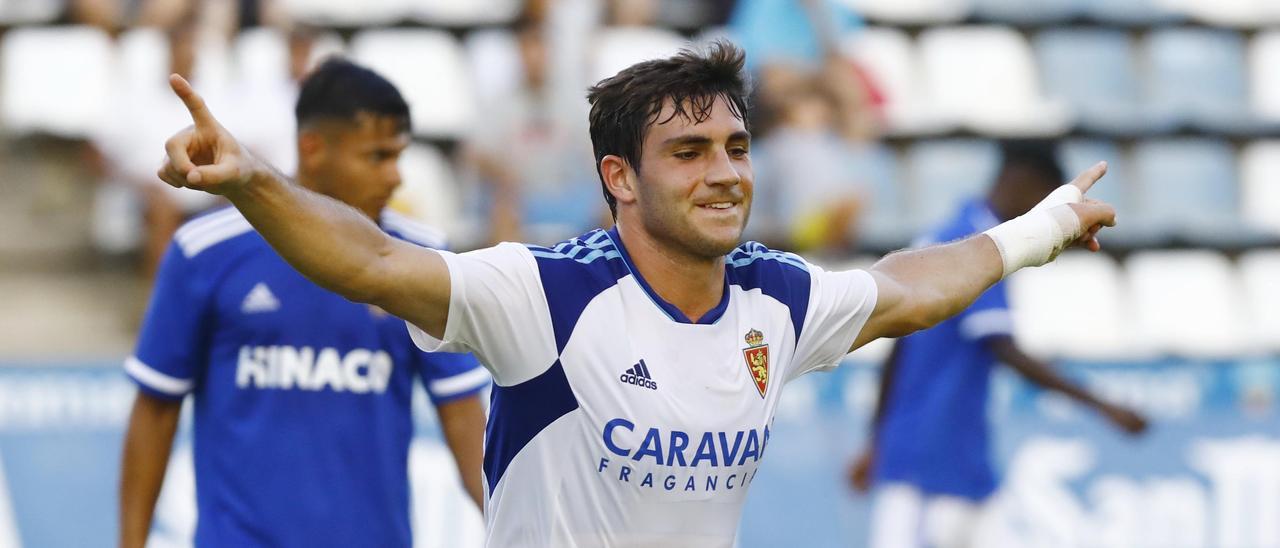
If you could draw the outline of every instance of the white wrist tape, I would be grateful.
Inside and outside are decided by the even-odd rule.
[[[1064,249],[1081,236],[1083,231],[1079,217],[1068,204],[1081,202],[1083,198],[1081,191],[1073,185],[1062,185],[1024,215],[998,225],[984,232],[994,241],[1003,261],[1003,277],[1025,267],[1041,266],[1051,261]]]

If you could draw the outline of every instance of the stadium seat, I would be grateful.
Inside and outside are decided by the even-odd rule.
[[[1146,38],[1143,50],[1145,65],[1148,71],[1144,102],[1148,104],[1155,122],[1170,128],[1186,125],[1217,131],[1245,131],[1254,125],[1250,120],[1248,86],[1245,71],[1246,58],[1244,40],[1238,33],[1225,30],[1169,28],[1154,31]]]
[[[8,132],[17,134],[41,132],[72,138],[82,138],[94,134],[105,120],[107,102],[84,99],[110,97],[115,71],[114,46],[107,35],[99,29],[83,26],[68,27],[18,28],[5,33],[0,44],[0,96],[3,100],[3,122]]]
[[[1133,134],[1145,127],[1136,60],[1129,34],[1123,31],[1097,28],[1087,29],[1076,28],[1042,31],[1033,39],[1045,94],[1049,97],[1059,99],[1069,104],[1081,126],[1092,131],[1116,134]]]
[[[145,88],[149,91],[165,86],[169,67],[168,40],[164,32],[156,28],[140,27],[123,32],[117,39],[116,51],[118,67],[115,84],[124,86],[132,91]]]
[[[1270,124],[1280,124],[1280,30],[1272,30],[1257,34],[1252,41],[1249,56],[1253,112]]]
[[[913,228],[917,231],[931,228],[944,221],[955,212],[963,200],[982,196],[993,180],[998,168],[999,152],[995,144],[989,141],[948,139],[916,142],[907,149],[905,159],[911,191],[906,201]]]
[[[1244,219],[1252,228],[1269,233],[1273,236],[1280,236],[1280,140],[1268,140],[1251,143],[1245,146],[1241,155],[1241,201]]]
[[[592,49],[594,57],[591,67],[591,83],[611,76],[633,64],[646,60],[660,58],[672,55],[688,45],[688,41],[674,32],[662,29],[642,27],[607,27],[599,30],[595,37]]]
[[[1276,9],[1274,0],[1214,0],[1209,2],[1197,1],[1185,1],[1178,3],[1178,9],[1193,19],[1213,26],[1252,27],[1280,23],[1280,9]]]
[[[392,197],[391,208],[451,234],[458,226],[460,205],[458,186],[449,160],[435,147],[414,144],[405,150],[399,160],[403,181]]]
[[[1082,0],[1038,0],[1029,2],[1024,0],[975,0],[974,12],[977,17],[987,21],[1018,24],[1038,24],[1060,22],[1078,15],[1082,8]]]
[[[946,115],[962,121],[968,128],[981,133],[1005,136],[1037,136],[1061,134],[1070,124],[1068,109],[1063,102],[1046,100],[1040,92],[1034,59],[1029,45],[1018,32],[1009,28],[989,26],[929,29],[921,34],[919,45],[926,86],[933,94],[933,100]]]
[[[1271,352],[1280,351],[1280,251],[1272,250],[1249,252],[1240,258],[1238,265],[1246,300],[1249,304],[1249,318],[1261,349]]]
[[[1227,243],[1239,237],[1242,226],[1238,220],[1237,168],[1235,155],[1231,145],[1224,141],[1201,138],[1179,138],[1140,142],[1135,146],[1133,154],[1133,171],[1137,203],[1141,206],[1136,219],[1144,230],[1167,236],[1180,236],[1201,243]]]
[[[283,0],[283,6],[291,20],[323,27],[365,27],[391,24],[412,15],[414,0],[363,0],[359,2],[353,2],[346,0]]]
[[[53,22],[62,14],[67,4],[66,0],[0,0],[0,26],[18,26]]]
[[[452,27],[467,27],[510,23],[516,19],[523,3],[517,0],[420,0],[413,3],[414,18],[429,25]]]
[[[850,153],[849,160],[853,165],[852,171],[859,174],[861,178],[860,184],[867,190],[871,201],[866,215],[862,218],[860,231],[864,242],[881,248],[902,246],[909,242],[913,234],[904,200],[906,192],[896,153],[888,146],[881,144],[867,144],[855,147]]]
[[[480,104],[488,104],[500,97],[507,97],[517,89],[521,82],[523,69],[517,42],[515,38],[510,32],[502,30],[481,30],[467,34],[463,43],[471,76]]]
[[[476,97],[473,91],[462,48],[447,32],[435,30],[405,29],[381,29],[361,31],[352,38],[350,48],[353,58],[383,75],[397,86],[410,106],[415,135],[432,138],[455,138],[465,134],[476,117]]]
[[[847,5],[863,16],[873,21],[894,24],[934,24],[955,22],[963,19],[971,13],[973,6],[973,0],[841,0]]]
[[[236,77],[240,83],[254,85],[265,81],[276,82],[289,79],[289,48],[286,36],[275,28],[259,27],[242,31],[236,38],[233,47],[233,54],[236,67]]]
[[[1011,304],[1015,320],[1015,332],[1021,344],[1034,354],[1063,358],[1099,360],[1134,359],[1149,353],[1151,349],[1135,345],[1131,331],[1132,319],[1119,267],[1110,256],[1073,250],[1064,254],[1051,264],[1039,268],[1023,269],[1009,278]]]
[[[1195,358],[1221,358],[1237,356],[1250,351],[1254,341],[1245,319],[1246,312],[1238,278],[1226,257],[1216,252],[1204,250],[1188,251],[1150,251],[1133,254],[1126,262],[1127,291],[1132,294],[1137,318],[1136,340],[1153,345],[1169,354]]]
[[[1181,19],[1181,15],[1171,6],[1169,0],[1080,0],[1083,14],[1092,19],[1104,23],[1131,25],[1151,25],[1169,23]]]
[[[855,62],[868,73],[885,97],[884,114],[890,132],[899,135],[914,135],[942,133],[954,128],[954,121],[946,120],[941,112],[928,101],[929,97],[924,87],[919,61],[911,38],[901,30],[884,27],[870,27],[847,34],[841,42],[842,53]]]

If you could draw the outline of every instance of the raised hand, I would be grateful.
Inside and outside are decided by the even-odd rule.
[[[192,117],[193,125],[177,133],[166,142],[166,160],[157,173],[160,179],[175,187],[185,187],[216,194],[227,194],[242,189],[248,184],[254,173],[265,167],[250,155],[214,117],[201,97],[183,77],[173,74],[169,79],[172,90],[183,102]]]
[[[1105,162],[1099,162],[1078,176],[1061,190],[1067,190],[1063,194],[1068,194],[1075,199],[1067,202],[1080,219],[1083,232],[1073,245],[1084,247],[1095,252],[1100,250],[1100,243],[1096,236],[1101,228],[1116,226],[1116,213],[1112,206],[1104,202],[1088,198],[1086,194],[1091,188],[1107,171],[1107,166]]]

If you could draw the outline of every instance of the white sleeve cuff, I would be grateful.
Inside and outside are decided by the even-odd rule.
[[[189,379],[181,379],[167,375],[150,367],[134,356],[130,356],[125,360],[124,365],[125,372],[137,382],[154,391],[174,396],[182,396],[189,392],[193,385],[193,381]]]
[[[428,389],[435,397],[448,397],[472,391],[488,385],[491,381],[491,377],[485,369],[478,367],[469,371],[452,376],[434,380],[428,383]]]
[[[1012,317],[1008,309],[989,309],[970,314],[962,319],[960,325],[960,332],[966,339],[975,340],[996,335],[1013,335]]]

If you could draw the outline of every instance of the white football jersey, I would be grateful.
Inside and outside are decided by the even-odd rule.
[[[784,385],[801,374],[836,366],[848,351],[876,304],[876,286],[866,271],[827,272],[792,255],[747,242],[727,257],[725,292],[719,305],[695,323],[652,291],[630,261],[616,230],[599,230],[549,248],[507,243],[464,254],[443,253],[451,275],[452,296],[443,343],[412,326],[410,330],[421,349],[474,352],[495,378],[484,458],[487,499],[485,515],[489,546],[696,546],[732,546],[747,491],[768,449],[771,423]]]

